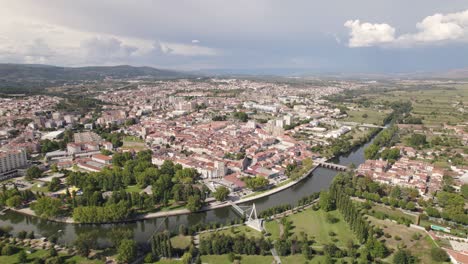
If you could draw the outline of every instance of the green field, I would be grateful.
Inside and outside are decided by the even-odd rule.
[[[405,91],[403,90],[386,92],[382,93],[365,95],[374,102],[393,101],[411,101],[413,108],[412,113],[415,117],[419,117],[423,118],[423,124],[436,125],[448,122],[455,123],[466,122],[468,115],[457,110],[464,105],[465,110],[468,106],[468,84],[459,84],[461,85],[442,86],[428,89],[410,90]]]
[[[178,248],[183,250],[188,248],[190,246],[191,242],[191,236],[187,236],[177,235],[179,236],[172,237],[171,240],[171,244],[174,248]]]
[[[347,110],[348,117],[344,118],[343,121],[349,122],[353,122],[371,124],[382,125],[385,118],[388,114],[389,113],[381,110],[366,108],[360,108],[362,109],[351,110]]]
[[[345,246],[347,241],[355,239],[354,235],[338,211],[327,212],[340,220],[336,223],[332,224],[326,221],[326,214],[328,213],[321,210],[315,211],[311,209],[306,210],[286,217],[288,220],[293,222],[292,235],[299,237],[301,232],[306,233],[310,239],[314,239],[317,243],[322,245],[333,242],[332,240],[337,240],[337,246]],[[279,235],[279,225],[270,222],[266,225],[268,232],[272,233],[272,240]],[[333,231],[336,235],[332,237],[328,234]]]
[[[374,224],[379,227],[383,229],[384,233],[390,234],[392,236],[387,239],[384,235],[381,239],[385,239],[385,244],[387,247],[396,251],[399,248],[405,247],[410,250],[411,254],[417,257],[420,261],[420,263],[439,263],[432,260],[429,253],[432,247],[436,246],[435,245],[431,238],[423,231],[405,226],[406,225],[397,224],[389,220],[382,220],[369,216],[369,220]],[[392,254],[385,259],[391,263],[393,258],[393,254]],[[417,239],[415,238],[415,234],[419,234],[421,238]]]
[[[272,256],[245,255],[240,255],[241,258],[240,263],[245,264],[272,264],[273,260],[274,260]],[[202,263],[211,264],[230,264],[232,263],[229,259],[227,254],[223,255],[204,255],[201,257],[202,261]]]
[[[270,235],[270,238],[273,240],[275,240],[279,239],[280,233],[280,229],[278,221],[274,220],[273,220],[265,223],[265,228]]]
[[[125,148],[138,150],[142,150],[146,149],[145,141],[137,137],[131,136],[125,136],[123,140],[123,144],[122,148],[126,149]]]
[[[70,263],[91,264],[100,264],[104,262],[96,260],[91,260],[84,258],[80,256],[64,256],[60,254],[63,258],[65,261],[65,263]],[[49,252],[48,250],[38,250],[33,253],[29,254],[27,254],[28,261],[32,263],[34,259],[42,258],[46,258],[48,256]],[[18,259],[19,251],[18,252],[12,255],[8,256],[0,256],[0,263],[18,263]]]
[[[372,211],[373,210],[377,212],[381,212],[389,216],[390,219],[396,220],[397,218],[401,218],[403,217],[411,220],[414,225],[416,222],[416,217],[412,215],[407,214],[398,209],[388,208],[383,206],[377,205],[376,205],[372,207]]]
[[[243,234],[247,237],[250,237],[259,238],[263,236],[262,233],[259,232],[249,227],[242,225],[244,226],[238,226],[231,228],[229,228],[213,232],[208,232],[200,234],[200,238],[206,238],[210,236],[210,235],[214,233],[227,235],[234,236]]]
[[[123,142],[133,142],[144,143],[144,140],[140,139],[139,137],[133,136],[126,136],[123,138]]]
[[[316,255],[310,260],[306,260],[303,255],[299,254],[294,255],[281,257],[280,257],[282,264],[300,264],[305,263],[314,264],[325,263],[325,256]],[[240,263],[245,264],[270,264],[274,263],[274,259],[271,255],[265,256],[240,255],[241,259],[240,258]],[[224,255],[210,255],[202,256],[202,263],[211,264],[229,264],[233,263],[229,261],[227,253]],[[350,258],[343,258],[349,263],[353,260]]]

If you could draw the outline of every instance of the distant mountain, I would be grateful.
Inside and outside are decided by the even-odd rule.
[[[142,78],[159,79],[164,79],[190,77],[190,74],[175,71],[158,69],[149,67],[135,67],[126,65],[114,66],[67,67],[62,67],[46,65],[32,64],[0,64],[0,87],[1,91],[10,93],[15,92],[21,93],[36,89],[68,83],[84,81],[90,81],[103,80],[107,78],[116,79]]]

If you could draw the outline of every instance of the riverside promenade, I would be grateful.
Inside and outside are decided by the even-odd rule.
[[[309,171],[299,178],[291,181],[281,186],[273,188],[269,190],[250,197],[240,199],[236,201],[231,202],[235,204],[240,204],[256,200],[271,195],[289,188],[297,184],[306,178],[312,175],[313,171],[321,165],[315,164]],[[157,212],[138,215],[134,217],[110,223],[117,223],[132,222],[142,220],[165,217],[172,216],[183,215],[192,213],[196,213],[189,210],[184,208],[185,209],[179,209],[167,211],[161,211]],[[209,202],[197,212],[202,212],[216,209],[231,206],[231,205],[228,201],[220,202],[213,199],[215,198],[209,198],[204,202]],[[75,222],[72,217],[63,217],[59,218],[53,218],[47,220],[58,222],[73,224],[83,224]],[[33,210],[29,208],[17,209],[13,208],[9,208],[10,210],[26,215],[37,217]]]

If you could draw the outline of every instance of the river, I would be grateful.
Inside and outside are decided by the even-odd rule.
[[[34,231],[36,235],[47,237],[53,235],[59,235],[58,244],[71,244],[79,234],[89,232],[95,232],[97,237],[98,244],[102,247],[108,246],[110,242],[106,239],[114,229],[127,229],[133,231],[134,239],[138,242],[147,242],[155,229],[159,227],[159,231],[165,229],[177,232],[179,225],[183,224],[189,226],[199,223],[226,223],[239,217],[230,207],[227,207],[199,213],[194,213],[189,215],[171,216],[166,219],[160,218],[143,220],[135,222],[118,224],[80,225],[76,224],[58,223],[20,214],[12,211],[7,211],[4,215],[0,215],[0,226],[12,226],[11,234],[16,234],[20,231],[24,230],[29,232]],[[298,200],[303,197],[319,191],[323,189],[328,188],[337,171],[321,168],[319,167],[314,171],[312,176],[289,188],[269,196],[252,201],[256,204],[258,212],[270,207],[288,203],[292,205],[296,205]],[[373,141],[371,141],[347,154],[333,159],[332,162],[347,166],[351,163],[358,165],[364,162],[364,149]]]

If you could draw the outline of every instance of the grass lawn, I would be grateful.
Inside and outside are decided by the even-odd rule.
[[[374,210],[377,212],[381,212],[387,215],[392,219],[395,220],[403,217],[411,220],[414,225],[416,222],[416,217],[412,215],[407,214],[403,212],[398,209],[391,209],[383,206],[377,205],[376,205],[372,207],[372,210]]]
[[[171,244],[174,248],[178,248],[183,250],[188,248],[190,246],[191,242],[191,236],[186,236],[178,235],[176,236],[171,238]]]
[[[100,264],[104,262],[97,260],[90,260],[80,256],[64,256],[60,254],[63,258],[65,261],[65,263],[70,263],[91,264]],[[48,256],[49,252],[48,250],[44,250],[40,249],[42,250],[38,250],[33,253],[29,254],[27,254],[28,261],[31,262],[35,259],[39,258],[43,258]],[[9,256],[0,256],[0,263],[18,263],[18,259],[19,251],[17,253]]]
[[[286,264],[305,263],[314,264],[325,263],[325,256],[317,255],[313,256],[313,258],[309,260],[306,260],[302,254],[298,254],[289,256],[281,257],[280,258],[282,262],[282,263]],[[352,263],[353,258],[347,258],[347,257],[342,259],[346,260],[346,263]]]
[[[279,239],[280,231],[279,224],[276,220],[272,220],[265,223],[265,227],[267,232],[271,234],[270,238],[273,240],[275,240]]]
[[[185,208],[185,204],[181,204],[173,203],[165,207],[160,207],[158,211],[168,211],[172,210],[181,209]],[[172,202],[174,201],[170,201],[168,202]]]
[[[314,211],[311,209],[307,209],[301,212],[291,215],[287,217],[288,220],[293,222],[292,234],[300,238],[300,233],[303,232],[309,236],[309,239],[314,239],[317,243],[322,245],[333,242],[332,239],[337,239],[336,246],[345,246],[348,240],[356,240],[354,235],[338,211],[325,212],[322,210]],[[332,224],[326,221],[327,212],[340,220],[336,223]],[[275,231],[268,229],[273,235],[280,231]],[[330,236],[328,232],[334,232],[336,236]]]
[[[280,255],[281,262],[284,264],[299,264],[306,263],[313,264],[324,263],[326,257],[317,255],[310,260],[306,260],[303,255],[299,254],[289,256],[281,257]],[[274,259],[271,255],[265,256],[241,255],[240,263],[245,264],[269,264],[273,263]],[[202,263],[213,264],[229,264],[233,263],[229,261],[227,253],[224,255],[206,255],[201,257]],[[353,260],[349,258],[343,258],[349,263]]]
[[[166,259],[162,259],[164,260],[160,260],[156,262],[153,263],[162,264],[178,264],[183,262],[179,260]]]
[[[247,237],[252,237],[259,238],[263,236],[262,233],[259,232],[251,228],[244,225],[242,226],[238,226],[231,228],[233,229],[229,228],[225,229],[214,232],[208,232],[200,234],[200,238],[206,238],[210,236],[211,234],[215,233],[233,236],[243,234]]]
[[[32,186],[31,186],[30,190],[34,192],[41,192],[48,193],[49,191],[47,185],[47,184],[43,183],[45,182],[34,181]],[[41,184],[42,186],[43,187],[38,187],[38,184]]]
[[[131,136],[125,136],[123,139],[124,142],[133,142],[144,143],[144,140],[140,139],[139,137]]]
[[[240,263],[245,264],[271,264],[274,260],[272,256],[245,255],[240,255],[241,259]],[[229,264],[233,263],[229,261],[228,256],[227,254],[223,255],[204,255],[201,257],[202,263],[213,264]],[[285,263],[287,262],[282,262]]]
[[[371,124],[382,125],[383,121],[388,114],[387,112],[376,110],[378,109],[362,108],[361,109],[353,110],[347,110],[348,116],[342,120],[348,122],[353,122]],[[367,115],[367,117],[364,116]]]
[[[435,246],[431,239],[424,231],[412,228],[407,227],[404,225],[397,224],[389,220],[382,220],[369,216],[369,220],[374,224],[379,227],[383,229],[384,233],[388,233],[392,236],[390,238],[382,237],[381,240],[384,240],[387,247],[396,251],[400,247],[406,247],[414,256],[418,257],[421,263],[439,263],[432,260],[429,253],[431,248]],[[393,258],[393,254],[386,258],[387,261],[391,263]],[[414,234],[419,234],[422,236],[418,239],[415,239]],[[397,237],[401,239],[394,239]]]
[[[134,186],[129,186],[124,190],[127,192],[138,192],[138,193],[142,191],[143,190],[136,185],[132,185]]]

